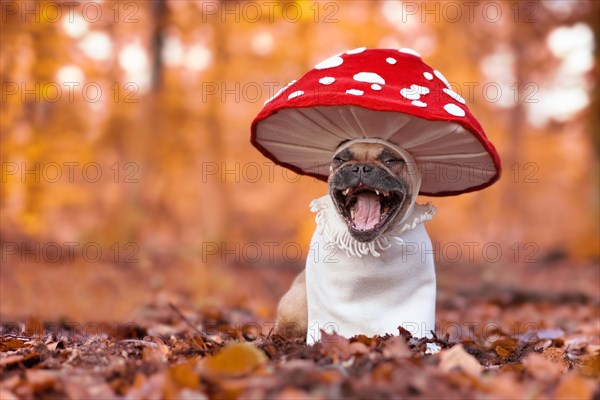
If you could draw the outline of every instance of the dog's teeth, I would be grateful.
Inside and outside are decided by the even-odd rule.
[[[354,220],[355,218],[355,210],[353,209],[351,209],[351,219]]]
[[[348,188],[344,191],[344,195],[348,195],[348,194],[350,190],[350,188]]]
[[[375,190],[376,193],[379,197],[380,193],[378,190]]]

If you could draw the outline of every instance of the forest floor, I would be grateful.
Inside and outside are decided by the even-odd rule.
[[[528,398],[600,399],[600,271],[597,262],[575,265],[562,261],[558,263],[496,267],[453,265],[438,269],[437,339],[414,339],[405,331],[396,336],[344,338],[327,334],[321,343],[311,346],[297,340],[286,340],[272,333],[273,312],[278,299],[296,273],[288,268],[258,268],[224,267],[218,273],[239,284],[224,290],[219,301],[202,305],[174,292],[153,297],[153,301],[137,307],[129,320],[76,324],[65,318],[52,321],[27,316],[27,304],[9,302],[11,293],[3,294],[2,326],[0,333],[0,399],[37,398],[107,399],[111,398],[152,399],[246,399],[433,398]],[[425,354],[427,342],[436,343],[442,350],[435,355]],[[18,277],[4,271],[3,277],[18,283]],[[50,287],[42,290],[62,290]]]

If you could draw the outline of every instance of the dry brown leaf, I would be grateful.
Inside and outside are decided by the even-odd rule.
[[[126,397],[129,398],[157,399],[164,398],[165,391],[167,384],[167,377],[165,373],[156,373],[148,377],[141,374],[137,374],[133,384],[128,392]]]
[[[555,347],[550,347],[546,349],[540,354],[546,358],[554,363],[560,368],[561,372],[566,373],[570,367],[569,363],[565,357],[565,350]]]
[[[226,345],[217,355],[205,359],[203,363],[203,371],[210,375],[214,375],[228,377],[232,377],[244,375],[249,373],[265,363],[268,359],[264,352],[256,347],[248,343],[242,343],[238,342]]]
[[[213,398],[218,399],[231,400],[240,398],[247,388],[247,384],[245,380],[235,379],[224,379],[219,382],[219,387],[218,391],[213,396]]]
[[[465,351],[462,344],[457,344],[450,349],[440,351],[440,358],[441,360],[439,366],[443,371],[447,372],[455,368],[458,368],[469,375],[475,377],[479,377],[484,369],[482,365],[478,362],[476,358]]]
[[[330,384],[338,383],[342,381],[343,377],[340,371],[336,369],[325,369],[327,370],[322,370],[318,372],[319,373],[314,375],[318,378],[319,382]]]
[[[349,340],[344,337],[340,336],[337,333],[329,334],[321,329],[321,350],[324,355],[332,357],[334,363],[344,360],[348,359],[352,354]]]
[[[554,396],[557,399],[591,399],[593,394],[594,386],[594,382],[591,381],[574,372],[571,372],[562,379],[555,391]]]
[[[0,389],[0,399],[5,400],[18,400],[19,398],[11,392],[8,391],[3,389]]]
[[[15,350],[26,347],[30,347],[21,341],[15,338],[2,338],[4,339],[0,339],[0,352],[12,351]]]
[[[360,355],[368,353],[370,350],[368,346],[361,342],[357,341],[358,342],[354,342],[350,343],[350,350],[353,355]]]
[[[561,370],[560,366],[550,360],[546,357],[538,353],[531,352],[521,361],[527,371],[535,378],[545,382],[550,382],[556,380],[561,374]]]
[[[391,362],[385,362],[380,364],[375,367],[372,373],[373,382],[378,383],[391,382],[393,377],[392,373],[396,366]]]
[[[395,336],[385,341],[385,346],[383,352],[384,357],[391,358],[405,358],[409,357],[413,354],[403,338],[398,336]]]
[[[366,345],[367,347],[372,348],[377,345],[377,343],[381,341],[382,340],[378,337],[371,337],[364,335],[356,335],[358,336],[354,336],[351,340],[351,342],[360,342]]]
[[[62,389],[63,389],[69,399],[106,399],[115,397],[111,386],[100,377],[78,372],[67,376],[61,376]]]
[[[495,350],[496,352],[501,358],[504,362],[514,351],[514,349],[508,349],[504,347],[500,346],[495,346]]]
[[[21,363],[26,367],[30,367],[40,362],[40,357],[36,352],[32,352],[25,355],[18,355],[3,357],[5,356],[0,355],[0,366],[6,366]]]
[[[58,376],[58,372],[57,371],[29,369],[27,370],[25,375],[27,383],[33,388],[34,392],[39,392],[51,388],[56,384]]]
[[[25,357],[26,356],[20,355],[16,355],[6,356],[0,355],[0,367],[12,365],[16,363],[21,362]]]
[[[600,378],[600,351],[594,355],[588,355],[583,357],[578,365],[579,365],[579,369],[582,374],[589,377]]]
[[[195,371],[195,362],[187,362],[187,363],[174,366],[170,368],[170,374],[173,381],[178,388],[187,388],[194,389],[198,388],[199,384],[199,379]]]
[[[20,384],[21,380],[20,376],[15,374],[7,378],[0,381],[0,389],[7,390],[11,390],[15,388],[16,386]],[[1,400],[3,398],[1,397],[0,397]]]
[[[512,372],[507,372],[490,378],[490,380],[483,380],[485,391],[494,395],[490,398],[507,399],[516,399],[523,398],[524,389],[517,377],[518,375]]]
[[[311,396],[306,392],[297,388],[291,387],[286,387],[280,392],[276,398],[278,400],[289,400],[308,399],[315,398],[315,396]]]

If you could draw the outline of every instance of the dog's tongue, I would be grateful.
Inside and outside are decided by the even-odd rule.
[[[380,202],[378,196],[373,193],[362,193],[357,196],[357,201],[354,207],[355,214],[354,217],[354,225],[356,229],[363,230],[370,230],[374,228],[380,220]]]

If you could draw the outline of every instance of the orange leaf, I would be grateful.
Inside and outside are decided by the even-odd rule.
[[[441,362],[440,363],[440,368],[444,371],[449,371],[455,368],[458,368],[464,372],[474,377],[479,377],[484,369],[482,365],[478,362],[476,358],[465,351],[462,344],[457,344],[450,349],[444,350],[440,353]]]
[[[551,361],[549,359],[538,353],[533,352],[528,354],[523,360],[522,363],[527,371],[535,378],[544,382],[551,382],[558,378],[561,374],[561,370],[559,366]]]
[[[0,342],[0,351],[2,352],[16,350],[20,348],[27,347],[29,346],[25,344],[17,339],[13,338],[7,338],[5,339],[1,339]]]
[[[232,343],[227,345],[215,356],[206,358],[203,364],[204,371],[211,375],[215,375],[229,377],[241,376],[252,372],[267,361],[267,357],[263,351],[248,343]]]

